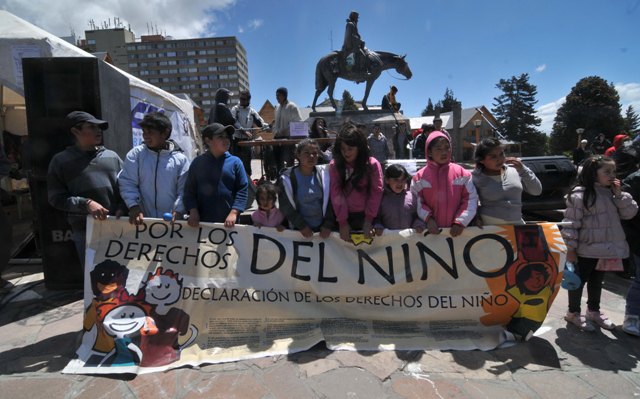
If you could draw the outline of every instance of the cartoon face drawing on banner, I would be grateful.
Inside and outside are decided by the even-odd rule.
[[[178,274],[175,274],[171,269],[164,272],[162,266],[156,270],[155,274],[150,274],[145,285],[145,301],[150,304],[156,306],[155,311],[159,313],[166,313],[168,306],[174,304],[180,299],[180,295],[182,288],[182,279],[178,279]]]
[[[143,355],[141,366],[148,367],[155,367],[172,363],[180,358],[180,351],[194,341],[198,333],[197,327],[189,325],[190,317],[184,310],[171,306],[178,302],[182,288],[182,280],[179,275],[171,270],[164,271],[161,266],[153,273],[149,273],[147,280],[141,290],[144,290],[145,302],[152,306],[151,315],[158,328],[158,334],[142,336],[141,347]],[[181,345],[178,338],[186,335],[190,329],[191,336]]]
[[[107,354],[98,366],[102,365],[108,360],[113,357],[110,363],[111,366],[133,366],[139,363],[142,359],[142,352],[138,346],[133,342],[133,338],[141,334],[146,335],[152,335],[157,333],[157,329],[152,318],[148,317],[145,311],[140,305],[133,303],[126,303],[115,307],[107,312],[103,319],[103,323],[105,330],[110,336],[114,337],[115,346],[114,350]]]

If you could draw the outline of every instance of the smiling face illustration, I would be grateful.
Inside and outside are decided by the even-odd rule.
[[[147,303],[160,306],[173,304],[179,300],[181,288],[180,284],[174,277],[163,274],[155,275],[147,281],[145,289],[145,299]]]
[[[109,335],[120,338],[134,334],[142,329],[145,324],[146,319],[146,315],[143,309],[138,306],[129,304],[119,306],[111,310],[105,315],[103,323],[105,329]]]

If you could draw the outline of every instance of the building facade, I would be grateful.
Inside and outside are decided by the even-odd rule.
[[[240,90],[249,90],[248,66],[245,49],[236,37],[224,37],[172,40],[159,35],[142,36],[140,42],[128,43],[126,47],[128,57],[127,70],[132,74],[170,93],[185,93],[197,104],[207,112],[214,104],[215,93],[218,88],[227,88],[232,94],[230,103],[236,102]]]
[[[100,52],[104,52],[108,53],[112,60],[114,65],[125,71],[129,71],[127,67],[128,63],[127,44],[135,42],[135,36],[133,32],[126,28],[111,28],[107,29],[103,29],[89,30],[85,31],[85,40],[80,47],[89,52],[93,53]]]

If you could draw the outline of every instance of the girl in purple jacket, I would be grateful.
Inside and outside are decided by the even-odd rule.
[[[607,265],[613,263],[621,263],[623,259],[629,256],[629,249],[620,220],[633,218],[637,212],[638,206],[629,193],[621,191],[620,181],[616,177],[616,166],[613,159],[597,155],[585,160],[576,185],[568,196],[566,209],[563,221],[568,225],[563,226],[561,232],[567,246],[567,261],[576,264],[576,271],[581,279],[581,284],[577,289],[568,291],[569,308],[564,320],[585,331],[594,331],[592,322],[603,328],[611,331],[615,326],[600,310],[601,293],[605,270]],[[587,314],[581,314],[581,297],[585,284],[587,288]]]
[[[398,164],[391,164],[386,169],[384,173],[384,179],[385,185],[382,199],[378,214],[374,224],[375,231],[378,236],[382,235],[384,228],[388,229],[399,230],[413,228],[418,233],[422,233],[425,227],[425,223],[417,216],[417,199],[416,194],[407,189],[410,178],[409,174],[403,166]]]

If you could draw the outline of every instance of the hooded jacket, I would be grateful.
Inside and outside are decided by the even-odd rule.
[[[568,248],[575,249],[578,256],[588,258],[625,258],[629,256],[629,249],[621,223],[620,219],[628,220],[634,217],[638,210],[638,206],[629,193],[623,191],[619,197],[614,197],[611,189],[595,183],[595,204],[586,209],[583,202],[584,188],[580,186],[573,189],[566,202],[567,207],[563,221],[571,223],[571,225],[562,227],[561,233]]]
[[[155,151],[151,150],[144,144],[135,147],[127,153],[122,170],[117,178],[122,198],[128,208],[139,205],[145,217],[162,218],[164,213],[173,211],[184,213],[185,209],[182,199],[190,161],[175,142],[168,140],[166,149]]]
[[[612,157],[618,148],[622,145],[625,140],[630,138],[626,135],[624,134],[620,134],[615,136],[613,141],[613,145],[606,150],[604,154],[605,156]]]
[[[472,181],[471,173],[456,163],[439,164],[428,158],[427,165],[418,171],[412,180],[411,191],[417,196],[418,202],[417,210],[419,218],[425,222],[430,218],[434,218],[439,227],[450,227],[454,224],[467,226],[476,214],[478,203],[477,193]],[[439,131],[434,131],[428,137],[426,143],[426,149],[430,143],[437,138],[442,137],[449,140],[445,134]]]

